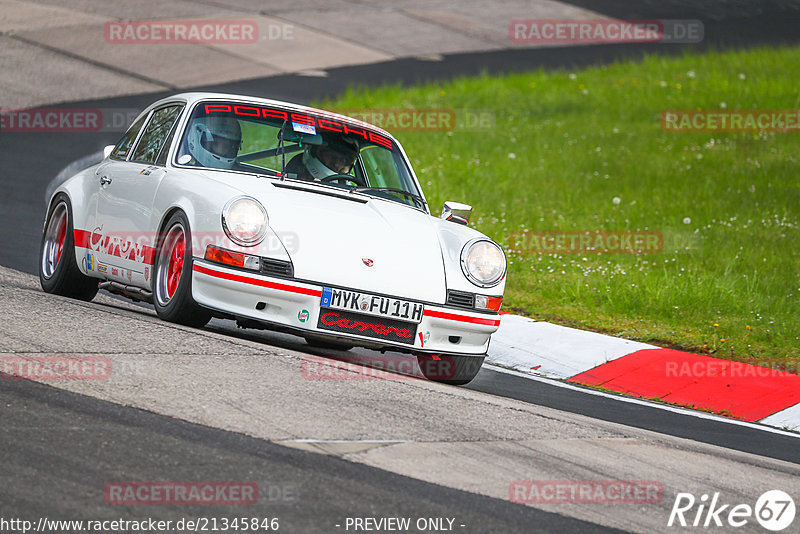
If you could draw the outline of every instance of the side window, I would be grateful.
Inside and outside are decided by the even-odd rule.
[[[370,186],[378,187],[403,188],[404,184],[402,182],[390,151],[374,146],[369,146],[361,150],[361,158],[368,176]]]
[[[110,155],[111,159],[125,160],[137,136],[143,125],[147,115],[145,115],[131,126],[125,134],[119,141]]]
[[[155,164],[159,166],[166,166],[166,162],[169,150],[176,133],[177,129],[177,120],[173,125],[167,138],[163,146],[157,159]]]
[[[152,115],[133,153],[131,160],[143,163],[155,163],[161,149],[165,144],[168,135],[182,108],[180,105],[174,105],[156,110]]]

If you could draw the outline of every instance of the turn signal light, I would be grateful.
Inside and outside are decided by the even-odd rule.
[[[475,308],[493,311],[499,311],[501,307],[502,303],[502,297],[495,297],[480,295],[475,295]]]
[[[205,254],[205,259],[214,262],[239,267],[244,267],[245,263],[245,255],[241,253],[235,252],[210,245],[208,245]]]

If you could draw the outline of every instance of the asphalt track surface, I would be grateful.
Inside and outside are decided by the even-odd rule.
[[[677,411],[666,410],[645,404],[621,402],[617,395],[595,395],[577,388],[563,388],[553,382],[535,381],[518,374],[503,372],[484,366],[474,380],[465,387],[472,390],[522,401],[528,403],[583,415],[593,418],[711,444],[731,449],[800,464],[800,436],[789,436],[770,432],[768,427],[734,425],[722,418],[706,419],[681,410]],[[378,369],[384,368],[380,354],[366,349],[354,349],[345,353],[333,351],[310,349],[300,337],[267,331],[239,330],[232,322],[215,319],[206,328],[232,336],[261,342],[290,350],[322,355],[345,362],[357,360],[363,364]],[[403,358],[398,353],[395,358]]]
[[[284,532],[336,532],[347,517],[390,515],[397,517],[455,517],[466,526],[460,532],[615,532],[585,522],[500,500],[442,487],[337,458],[296,450],[231,432],[222,431],[102,401],[36,383],[4,380],[0,385],[0,401],[3,407],[3,430],[0,435],[3,456],[0,475],[4,481],[0,517],[79,519],[116,519],[132,511],[107,505],[101,492],[108,480],[199,480],[260,481],[260,502],[243,510],[242,506],[154,506],[136,515],[162,520],[203,517],[279,517]]]
[[[405,515],[433,517],[456,516],[480,532],[590,532],[610,529],[504,501],[438,486],[347,461],[283,447],[267,441],[192,424],[27,381],[0,381],[0,401],[3,407],[2,451],[0,515],[65,517],[66,512],[81,510],[86,517],[106,518],[110,512],[95,492],[115,472],[121,478],[146,480],[211,479],[257,478],[317,488],[311,511],[307,500],[271,502],[260,514],[277,513],[300,532],[335,531],[333,522],[346,516]],[[449,56],[438,62],[414,59],[330,70],[324,78],[291,75],[233,83],[209,89],[303,102],[336,95],[351,84],[410,83],[485,72],[511,72],[539,68],[572,68],[650,53],[677,53],[681,49],[671,46],[606,45],[570,48],[507,51]],[[0,203],[0,264],[34,274],[43,215],[45,186],[66,164],[116,141],[119,134],[0,133]],[[800,464],[797,438],[601,397],[485,369],[469,387],[474,390],[702,442]],[[606,2],[604,10],[588,1],[574,4],[624,18],[702,18],[706,26],[706,40],[697,48],[750,46],[800,41],[796,14],[790,17],[770,2],[759,3],[757,11],[743,2],[731,4],[730,11],[721,16],[709,1],[691,9],[684,3],[659,2],[640,13],[632,13],[627,2]],[[217,321],[208,328],[231,335],[257,339],[296,350],[305,350],[301,340],[268,333],[239,331]],[[66,104],[70,107],[142,108],[163,94],[153,94]],[[188,516],[233,515],[226,508],[203,509],[156,507],[147,514],[167,519]]]

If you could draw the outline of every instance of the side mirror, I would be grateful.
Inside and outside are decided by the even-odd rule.
[[[108,158],[111,153],[114,149],[116,145],[109,145],[105,147],[104,147],[103,151],[104,159]]]
[[[472,206],[466,204],[450,201],[445,201],[441,216],[442,219],[465,225],[468,225],[472,210]]]

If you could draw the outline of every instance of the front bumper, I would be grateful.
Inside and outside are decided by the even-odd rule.
[[[477,313],[430,304],[426,304],[413,344],[400,343],[389,339],[378,339],[355,334],[325,330],[317,327],[321,306],[322,285],[270,277],[256,273],[231,268],[195,258],[193,263],[192,284],[192,295],[195,301],[202,306],[240,318],[244,318],[289,329],[300,334],[341,340],[345,339],[354,344],[371,348],[393,347],[418,352],[445,354],[484,355],[488,349],[490,336],[500,325],[499,315]],[[381,319],[374,316],[377,323]]]

